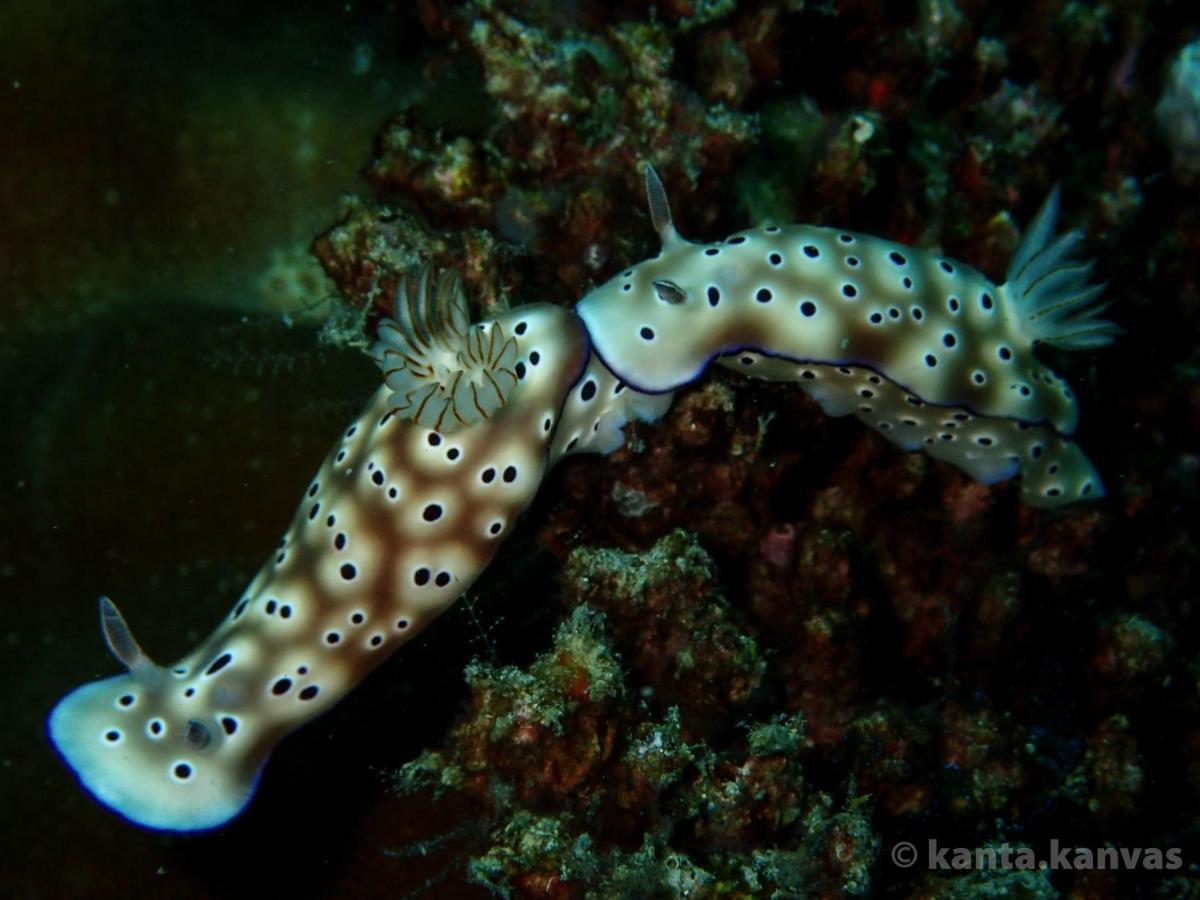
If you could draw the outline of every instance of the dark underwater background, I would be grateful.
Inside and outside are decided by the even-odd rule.
[[[1196,521],[1200,466],[1200,44],[1200,13],[1186,0],[1003,3],[980,0],[602,3],[494,0],[455,3],[9,2],[0,6],[0,692],[0,896],[11,897],[962,897],[1200,897],[1200,674]],[[209,633],[277,542],[313,470],[380,379],[363,349],[400,273],[425,259],[461,270],[477,312],[541,299],[568,305],[625,265],[655,253],[637,163],[660,171],[684,235],[709,240],[769,218],[847,227],[942,251],[1000,280],[1023,227],[1054,183],[1062,184],[1064,225],[1082,228],[1124,336],[1110,349],[1044,356],[1081,398],[1079,441],[1108,483],[1105,499],[1048,513],[1020,506],[1014,484],[982,487],[951,467],[901,452],[851,419],[829,419],[799,390],[714,371],[612,456],[572,458],[550,474],[524,522],[468,596],[333,710],[282,742],[247,813],[217,833],[188,837],[139,831],[90,800],[46,743],[42,723],[56,699],[78,684],[119,671],[99,637],[95,598],[112,596],[151,656],[171,661]],[[897,845],[963,847],[1179,848],[1184,865],[1171,871],[935,871],[893,863]]]

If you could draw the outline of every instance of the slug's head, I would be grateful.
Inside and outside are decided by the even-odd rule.
[[[575,308],[588,330],[594,350],[619,378],[643,393],[664,393],[697,379],[713,357],[745,344],[746,336],[739,333],[740,325],[729,304],[720,304],[724,285],[743,281],[746,262],[732,252],[713,251],[712,247],[684,240],[675,229],[663,185],[653,169],[646,167],[645,178],[651,220],[662,241],[661,253],[631,268],[590,292]]]
[[[217,828],[239,814],[253,795],[259,774],[274,741],[264,738],[263,722],[230,706],[239,706],[228,689],[219,689],[208,675],[156,666],[141,650],[120,613],[108,599],[100,599],[101,627],[107,645],[129,672],[81,686],[59,700],[47,722],[48,739],[82,784],[95,798],[135,824],[152,829],[187,832]]]

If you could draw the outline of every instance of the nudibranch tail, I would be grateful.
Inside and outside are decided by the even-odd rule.
[[[1092,349],[1109,344],[1122,331],[1116,324],[1098,317],[1109,304],[1095,304],[1106,285],[1090,283],[1093,263],[1073,260],[1070,255],[1083,238],[1081,232],[1073,231],[1055,237],[1060,191],[1056,185],[1028,229],[1010,265],[1006,282],[1000,289],[1012,304],[1021,327],[1031,344],[1039,342],[1070,350]]]
[[[417,278],[402,278],[397,293],[394,319],[385,319],[380,325],[378,341],[371,352],[384,373],[385,382],[392,392],[391,409],[398,416],[450,435],[462,427],[492,417],[506,402],[518,379],[515,370],[517,345],[499,323],[469,325],[467,305],[460,277],[452,270],[441,273],[434,288],[431,267],[424,267]]]

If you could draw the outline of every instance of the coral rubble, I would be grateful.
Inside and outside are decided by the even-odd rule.
[[[1088,230],[1128,337],[1115,351],[1062,363],[1079,386],[1114,489],[1104,504],[1048,515],[1018,506],[1009,486],[987,487],[825,416],[787,388],[714,375],[682,394],[660,426],[629,426],[627,447],[607,458],[568,461],[532,515],[537,541],[564,562],[559,603],[564,624],[530,666],[474,665],[466,714],[441,745],[400,770],[404,791],[435,785],[481,811],[483,825],[455,864],[493,892],[514,896],[784,896],[889,890],[917,897],[1129,889],[1139,873],[924,872],[890,865],[885,852],[901,840],[953,839],[972,848],[1176,840],[1200,794],[1200,778],[1170,747],[1200,747],[1192,638],[1196,545],[1180,518],[1196,496],[1178,441],[1200,432],[1195,383],[1196,272],[1184,249],[1197,247],[1200,219],[1155,179],[1153,68],[1170,50],[1143,3],[1122,7],[1037,3],[1010,19],[1000,7],[927,2],[903,14],[881,4],[664,5],[661,20],[584,5],[557,14],[531,3],[480,2],[425,10],[428,33],[469,55],[452,78],[486,113],[469,129],[434,131],[409,110],[385,129],[370,175],[377,204],[360,208],[318,246],[328,271],[350,296],[369,297],[361,266],[384,273],[418,254],[458,257],[489,298],[575,298],[619,264],[643,257],[652,237],[639,211],[634,162],[658,165],[690,230],[713,235],[759,218],[846,223],[947,251],[999,277],[1034,206],[1056,180],[1066,184],[1073,221]],[[1177,367],[1155,383],[1129,375],[1156,369],[1155,354]],[[402,214],[426,225],[398,241],[391,223]],[[1175,129],[1178,88],[1158,114]]]

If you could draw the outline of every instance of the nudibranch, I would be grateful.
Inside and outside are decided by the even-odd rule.
[[[106,643],[128,672],[80,687],[61,699],[47,721],[50,740],[86,788],[105,804],[142,827],[187,832],[218,827],[245,807],[268,755],[283,736],[336,703],[368,673],[457,599],[486,566],[536,491],[547,468],[567,453],[609,452],[623,442],[621,427],[630,416],[653,421],[667,409],[671,395],[649,396],[630,390],[589,353],[585,332],[572,311],[545,303],[523,306],[469,327],[458,278],[432,279],[427,271],[398,294],[396,320],[384,321],[374,355],[390,376],[339,440],[306,491],[282,542],[214,632],[193,651],[171,666],[156,666],[141,649],[114,604],[101,599],[101,627]]]
[[[386,379],[357,420],[348,427],[311,483],[282,542],[215,631],[193,651],[170,667],[153,664],[112,602],[101,599],[101,629],[109,648],[128,672],[77,688],[59,702],[48,719],[49,738],[86,789],[137,825],[188,832],[220,826],[245,808],[270,751],[285,735],[323,711],[457,599],[486,566],[535,494],[546,469],[568,453],[608,453],[623,443],[622,425],[633,418],[652,422],[666,412],[675,390],[697,378],[712,361],[757,377],[798,382],[831,415],[853,414],[907,450],[921,449],[989,483],[1021,474],[1024,499],[1032,505],[1055,506],[1103,494],[1100,478],[1069,436],[1078,412],[1071,390],[1032,355],[1038,342],[1076,350],[1105,345],[1119,329],[1099,317],[1101,286],[1090,284],[1091,266],[1071,260],[1080,235],[1054,236],[1058,194],[1052,193],[1020,245],[1003,286],[961,263],[873,237],[820,227],[767,225],[714,244],[692,244],[676,234],[660,180],[646,169],[651,216],[663,250],[588,294],[573,310],[549,304],[525,305],[472,325],[458,276],[425,271],[399,288],[394,319],[384,321],[373,354]]]
[[[1100,317],[1102,285],[1090,284],[1092,265],[1071,259],[1081,234],[1055,235],[1059,193],[1055,188],[1030,226],[1000,286],[971,267],[939,255],[862,234],[817,226],[769,224],[714,243],[689,243],[675,231],[663,186],[652,168],[646,168],[646,184],[651,220],[663,243],[659,255],[634,266],[588,294],[576,307],[597,355],[613,373],[641,393],[672,392],[697,378],[712,361],[760,378],[798,382],[830,415],[852,414],[906,450],[922,449],[989,484],[1021,474],[1023,501],[1046,508],[1103,495],[1102,482],[1087,458],[1068,437],[1077,426],[1078,410],[1072,390],[1033,355],[1039,342],[1065,349],[1088,349],[1108,344],[1120,329]]]

